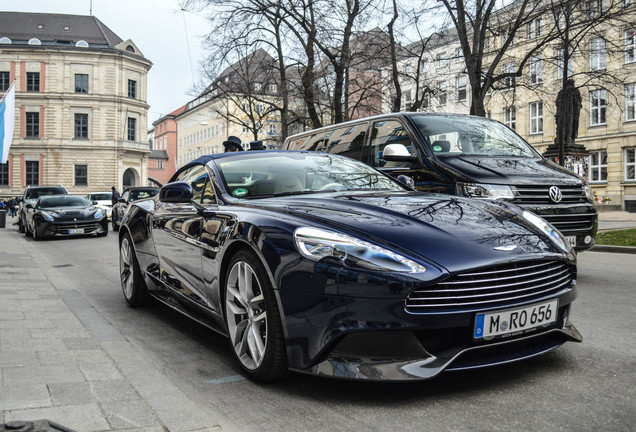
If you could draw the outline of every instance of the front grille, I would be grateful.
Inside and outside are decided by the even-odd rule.
[[[540,216],[556,227],[560,231],[565,235],[574,234],[578,232],[584,232],[592,230],[594,225],[595,214],[585,213],[579,214],[541,214]]]
[[[521,205],[538,205],[555,204],[550,198],[549,193],[550,185],[514,185],[515,194],[514,203]],[[587,202],[587,197],[582,185],[573,185],[571,186],[558,186],[562,194],[562,199],[559,204],[578,203],[582,203]]]
[[[464,311],[504,307],[522,302],[528,302],[556,295],[562,291],[570,288],[575,277],[572,269],[568,264],[558,261],[540,261],[535,260],[511,263],[479,269],[470,272],[456,275],[434,286],[413,290],[409,295],[406,301],[406,308],[411,312],[438,312],[459,310]]]
[[[92,233],[98,230],[100,224],[97,222],[84,222],[80,223],[67,223],[63,224],[55,225],[54,229],[56,234],[68,234],[70,229],[83,229],[86,234]]]

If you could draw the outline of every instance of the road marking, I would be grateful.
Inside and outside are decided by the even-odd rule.
[[[233,382],[243,380],[246,378],[241,375],[237,375],[233,376],[225,377],[223,378],[204,381],[205,383],[218,384]]]

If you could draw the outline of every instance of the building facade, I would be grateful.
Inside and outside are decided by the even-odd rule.
[[[71,192],[82,194],[92,191],[146,184],[149,147],[146,141],[147,105],[147,74],[151,64],[131,40],[124,41],[93,16],[6,12],[0,12],[0,92],[6,92],[10,83],[15,81],[16,95],[15,130],[7,164],[2,165],[0,173],[0,195],[19,195],[27,185],[62,184]]]
[[[185,105],[157,120],[153,123],[151,146],[152,150],[148,158],[148,176],[157,180],[163,184],[167,183],[176,171],[178,166],[177,145],[177,126],[176,117],[184,111],[186,107]]]

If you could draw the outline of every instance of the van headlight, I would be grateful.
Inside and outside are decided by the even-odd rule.
[[[344,265],[372,270],[387,271],[406,273],[425,273],[425,267],[401,255],[377,245],[337,232],[311,227],[303,227],[295,229],[294,240],[299,253],[310,260],[317,261],[330,256],[341,261]]]
[[[591,188],[587,182],[585,182],[583,186],[584,191],[587,198],[590,202],[594,202],[594,194]]]
[[[532,213],[527,211],[523,211],[522,216],[527,220],[542,231],[562,250],[567,253],[571,253],[572,248],[560,232],[553,226],[545,220],[538,216]]]
[[[474,198],[495,199],[508,199],[510,200],[514,198],[514,193],[510,186],[504,185],[473,183],[468,183],[458,182],[456,188],[457,195],[459,195]]]

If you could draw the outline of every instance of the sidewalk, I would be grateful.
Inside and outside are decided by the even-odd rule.
[[[599,230],[636,228],[636,213],[629,213],[625,211],[598,211],[599,225]]]
[[[74,286],[42,257],[23,237],[12,224],[16,219],[7,217],[6,228],[0,228],[0,337],[0,424],[20,420],[32,421],[46,419],[76,431],[136,431],[151,432],[222,431],[219,420],[222,416],[210,415],[214,411],[211,406],[204,410],[195,404],[158,369],[146,360],[135,347],[98,313]]]

